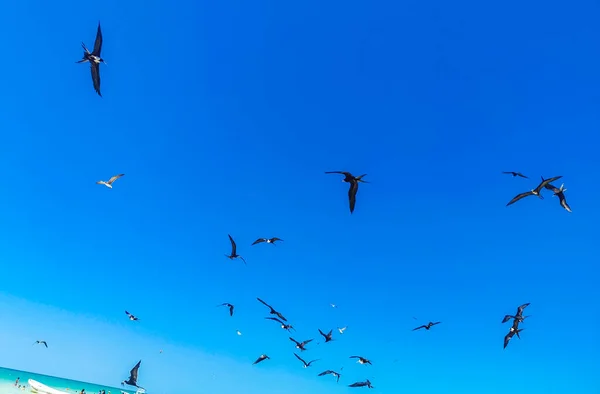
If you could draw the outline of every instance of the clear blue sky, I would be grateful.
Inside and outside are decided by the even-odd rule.
[[[0,165],[4,170],[0,203],[2,282],[1,287],[0,366],[116,385],[141,358],[140,385],[157,394],[185,388],[210,393],[347,393],[349,383],[370,377],[378,392],[493,394],[517,387],[515,394],[594,393],[599,384],[598,241],[600,58],[597,2],[513,1],[487,5],[479,1],[327,1],[170,1],[49,2],[20,0],[6,3],[0,16],[3,42]],[[318,338],[318,331],[348,325],[348,330],[333,343],[310,346],[305,358],[323,358],[308,370],[302,368],[284,331],[262,317],[268,316],[257,295],[281,310],[297,328],[296,339]],[[573,214],[564,211],[548,191],[543,202],[531,197],[505,208],[512,196],[535,187],[540,176],[562,175]],[[80,40],[92,47],[98,19],[103,25],[102,99],[93,90],[88,66],[74,63],[81,58]],[[501,349],[508,326],[499,321],[523,302],[531,302],[522,338]],[[370,184],[361,185],[354,214],[350,216],[342,176],[322,174],[329,169],[365,173]],[[248,265],[226,259],[231,233]],[[122,172],[126,174],[111,190],[94,182]],[[345,367],[338,386],[332,377],[316,378],[318,372]],[[283,244],[249,246],[257,237],[283,237]],[[411,332],[412,327],[430,320],[444,322],[428,332]],[[372,359],[373,366],[360,366],[347,358],[355,353]],[[232,302],[238,307],[233,318],[215,304]],[[502,175],[500,171],[522,171],[530,180]],[[263,352],[273,358],[255,367],[250,364]],[[30,344],[41,337],[50,343],[47,351]],[[126,319],[125,308],[142,319],[134,324]]]

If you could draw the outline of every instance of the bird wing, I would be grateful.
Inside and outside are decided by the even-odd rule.
[[[121,177],[125,175],[126,174],[120,174],[116,175],[110,178],[107,183],[110,184],[111,184],[115,181]]]
[[[229,306],[230,316],[233,316],[234,310],[234,305],[230,304]]]
[[[278,317],[284,321],[288,322],[287,321],[287,319],[279,312],[274,310],[274,312]]]
[[[141,359],[132,369],[130,372],[130,378],[133,382],[137,383],[138,375],[138,371],[141,364]]]
[[[46,348],[48,348],[47,342],[45,341],[40,342],[45,345]]]
[[[519,172],[517,172],[516,175],[523,178],[527,178],[528,180],[528,177]]]
[[[435,322],[431,323],[431,327],[432,326],[442,323],[438,321],[439,322]]]
[[[329,370],[327,370],[321,373],[317,375],[319,376],[322,376],[333,373],[333,371]]]
[[[255,245],[262,242],[266,242],[266,239],[264,238],[260,238],[258,239],[251,244],[254,245]]]
[[[504,338],[504,347],[505,349],[510,340],[514,334],[514,331],[510,331]]]
[[[314,359],[316,360],[312,360],[307,363],[307,366],[309,366],[314,362],[321,360],[319,359]]]
[[[92,54],[96,56],[100,57],[102,46],[103,40],[100,22],[99,22],[97,30],[97,34],[96,37]]]
[[[355,382],[357,383],[350,384],[349,387],[362,387],[366,385],[366,383],[364,382]]]
[[[420,326],[416,328],[415,327],[412,331],[418,330],[422,328],[426,328],[426,325],[421,325],[423,326]]]
[[[505,315],[505,316],[502,321],[502,323],[506,323],[508,321],[512,318],[515,318],[511,315]]]
[[[313,341],[313,339],[309,339],[304,341],[303,340],[302,345],[305,345]]]
[[[235,256],[236,254],[236,244],[232,237],[228,233],[228,236],[230,240],[232,249],[231,256]]]
[[[530,303],[526,303],[521,305],[518,307],[517,315],[521,316],[526,307],[530,305]]]
[[[297,345],[300,346],[301,344],[297,341],[291,337],[288,338]]]
[[[506,206],[513,204],[519,200],[530,195],[531,195],[535,194],[531,191],[529,191],[520,194],[514,197]]]
[[[552,191],[556,194],[560,191],[560,189],[550,183],[548,183],[544,185],[545,188]]]
[[[539,191],[543,188],[548,184],[561,178],[563,177],[561,176],[558,176],[547,179],[543,179],[541,183],[537,186],[535,190],[539,193]]]
[[[324,173],[329,174],[342,174],[346,176],[350,176],[352,175],[348,172],[338,171],[327,171]]]
[[[129,316],[132,316],[130,315],[132,314],[127,311],[124,312]]]
[[[273,243],[276,241],[283,241],[283,240],[277,237],[274,237],[269,240]]]
[[[280,319],[272,317],[265,317],[265,319],[267,319],[275,321],[283,325],[285,325]]]
[[[572,211],[565,198],[564,193],[561,192],[556,194],[558,195],[560,201],[560,205],[566,210],[569,212],[573,212]]]
[[[327,337],[326,334],[325,334],[319,329],[318,328],[319,333],[324,337],[326,338]]]
[[[351,356],[348,358],[356,358],[360,359],[363,357],[357,356]]]
[[[354,210],[356,200],[356,196],[358,189],[358,182],[354,180],[350,182],[350,187],[348,192],[349,202],[350,212],[352,213]]]
[[[272,310],[274,309],[268,304],[261,299],[257,297],[257,300]]]
[[[501,173],[505,174],[508,174],[515,175],[515,173],[511,171],[504,171]]]
[[[262,356],[258,358],[257,359],[253,364],[253,365],[258,363],[264,360],[266,358],[263,358]]]
[[[95,62],[91,61],[90,64],[93,83],[94,89],[101,98],[102,96],[100,90],[100,86],[101,82],[99,70],[99,64]]]
[[[295,353],[294,352],[295,357],[299,360],[305,365],[307,365],[307,363],[299,356]]]
[[[238,257],[243,261],[246,266],[247,264],[244,258],[243,257],[238,255],[237,257]]]

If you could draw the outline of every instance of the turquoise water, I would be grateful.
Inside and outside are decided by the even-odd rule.
[[[91,383],[84,382],[44,375],[23,371],[9,369],[0,367],[0,394],[19,394],[32,392],[27,383],[28,379],[32,379],[52,388],[70,393],[77,394],[83,389],[89,394],[98,394],[103,388],[107,393],[118,394],[124,393],[129,394],[134,394],[135,391],[125,389],[99,385]],[[14,386],[15,381],[17,377],[21,378],[19,384],[26,386],[20,389]]]

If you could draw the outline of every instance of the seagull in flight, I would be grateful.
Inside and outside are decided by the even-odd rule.
[[[342,333],[343,335],[344,331],[348,328],[346,326],[341,328],[339,326],[337,329],[341,335]]]
[[[141,360],[131,369],[129,378],[128,379],[121,382],[121,385],[125,385],[125,384],[139,388],[143,390],[146,390],[141,387],[137,385],[138,375],[138,371],[141,364]]]
[[[299,356],[295,353],[294,352],[295,357],[303,363],[305,365],[302,367],[306,368],[310,366],[311,366],[312,363],[321,360],[319,359],[312,360],[309,362],[307,362],[304,360]]]
[[[140,319],[127,311],[124,312],[128,315],[128,316],[131,321],[136,321]]]
[[[34,342],[34,345],[39,344],[43,344],[47,349],[48,347],[47,342],[44,340],[36,340],[38,341]]]
[[[261,354],[253,363],[253,365],[255,365],[267,359],[271,359],[270,358],[268,355],[264,354]]]
[[[277,245],[274,243],[277,241],[283,241],[282,239],[275,237],[271,238],[260,238],[253,242],[252,245],[254,245],[265,242],[269,244]]]
[[[257,297],[257,300],[270,309],[270,314],[278,316],[279,318],[280,319],[287,322],[287,320],[281,313],[277,311],[271,306],[265,302],[261,299]]]
[[[96,184],[103,185],[104,185],[107,187],[112,189],[113,187],[112,185],[116,180],[125,175],[126,174],[120,174],[113,176],[107,181],[105,181],[101,180],[96,182]]]
[[[325,338],[325,343],[326,343],[333,340],[332,335],[332,330],[329,331],[328,334],[326,334],[322,331],[319,329],[318,328],[319,333]]]
[[[529,196],[533,195],[537,196],[541,199],[543,199],[543,196],[541,194],[541,190],[549,183],[559,179],[563,177],[561,176],[556,176],[558,177],[553,177],[549,179],[544,180],[543,178],[542,182],[534,189],[530,190],[530,191],[519,194],[512,199],[506,206],[513,204],[523,198]]]
[[[337,378],[337,382],[339,382],[339,381],[341,374],[331,370],[327,370],[317,375],[320,376],[324,376],[330,374]]]
[[[372,365],[371,361],[363,357],[359,356],[351,356],[348,358],[358,358],[357,363],[362,364],[368,364]]]
[[[236,258],[240,258],[246,265],[246,263],[245,259],[241,256],[237,254],[236,249],[237,249],[236,244],[232,237],[228,234],[229,240],[230,238],[231,246],[232,250],[230,255],[224,255],[227,257],[232,260]]]
[[[295,329],[291,324],[287,324],[280,320],[280,319],[273,317],[265,317],[265,319],[272,320],[277,322],[280,323],[282,329],[286,329],[289,333],[291,329],[295,331]]]
[[[313,341],[313,339],[309,339],[302,342],[299,342],[294,339],[291,337],[289,337],[290,340],[296,344],[296,348],[300,349],[300,351],[304,351],[308,349],[305,348],[305,344],[306,345],[312,341]]]
[[[503,174],[510,174],[514,177],[518,177],[517,176],[524,178],[528,178],[528,177],[519,172],[515,172],[510,171],[506,172],[503,172]]]
[[[80,63],[89,62],[91,67],[91,73],[94,89],[99,96],[102,97],[100,90],[100,78],[99,67],[100,63],[104,63],[106,66],[106,62],[101,57],[102,42],[103,42],[101,27],[99,22],[98,24],[96,37],[93,50],[92,52],[89,51],[83,42],[81,44],[84,51],[82,59],[75,63]]]
[[[369,380],[367,379],[366,381],[362,382],[357,382],[350,385],[347,387],[363,387],[374,388]]]
[[[224,303],[222,304],[217,306],[225,306],[229,308],[229,312],[230,316],[233,316],[234,310],[234,305],[233,305],[229,303]]]
[[[526,303],[519,306],[515,315],[505,315],[501,323],[505,323],[511,319],[513,319],[516,321],[523,322],[528,316],[523,317],[523,313],[526,307],[530,305],[530,303]]]
[[[366,183],[370,183],[361,179],[368,174],[363,174],[359,176],[355,177],[351,173],[342,171],[330,171],[324,173],[329,174],[341,174],[345,176],[342,181],[345,182],[350,183],[350,187],[348,192],[349,204],[350,212],[353,213],[356,201],[356,196],[358,189],[358,182]]]
[[[432,326],[442,323],[440,322],[430,322],[426,325],[424,325],[414,328],[412,331],[418,330],[424,328],[427,330],[429,330]]]

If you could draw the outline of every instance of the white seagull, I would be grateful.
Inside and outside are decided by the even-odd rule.
[[[347,327],[339,328],[338,326],[338,330],[340,334],[343,334],[346,329],[347,329]]]
[[[125,175],[126,174],[120,174],[112,177],[107,181],[97,181],[96,184],[104,185],[107,187],[112,189],[112,183],[113,183],[119,178]]]

